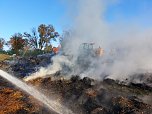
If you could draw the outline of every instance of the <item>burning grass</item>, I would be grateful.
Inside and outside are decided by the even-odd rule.
[[[140,99],[138,97],[138,93],[132,93],[132,92],[134,88],[131,89],[131,87],[124,86],[124,88],[120,85],[116,83],[111,85],[107,82],[96,82],[92,83],[92,81],[96,81],[94,80],[86,77],[82,79],[81,79],[77,76],[75,76],[70,79],[72,80],[51,80],[51,78],[44,78],[46,79],[41,78],[29,81],[28,83],[33,84],[35,87],[38,83],[39,86],[36,86],[45,92],[56,95],[56,93],[59,99],[60,97],[60,102],[64,103],[65,104],[73,110],[74,112],[84,114],[97,114],[101,113],[106,114],[110,114],[114,112],[115,114],[122,113],[120,114],[133,113],[137,113],[137,112],[145,114],[151,113],[152,109],[151,105],[145,103]],[[148,93],[143,91],[142,95],[152,94],[149,90]],[[141,89],[138,89],[138,91],[142,91],[142,87]],[[120,90],[121,87],[121,92]]]
[[[82,80],[79,76],[72,76],[71,79],[61,78],[57,76],[48,75],[47,78],[37,78],[33,80],[28,81],[27,83],[34,86],[47,96],[52,98],[59,102],[67,107],[69,107],[73,112],[83,114],[113,114],[111,113],[117,114],[119,113],[124,114],[137,113],[150,114],[152,111],[152,102],[147,103],[142,99],[140,99],[141,97],[148,96],[149,99],[152,99],[152,93],[151,88],[146,88],[149,86],[139,84],[135,84],[125,85],[117,82],[117,81],[109,79],[105,79],[104,81],[99,81],[86,77],[85,76]],[[50,112],[44,108],[42,104],[37,101],[32,97],[19,90],[9,83],[0,78],[0,114],[50,114]],[[5,65],[2,62],[3,66]]]
[[[120,92],[121,85],[117,84],[115,84],[109,85],[109,81],[100,82],[86,77],[82,79],[81,80],[78,76],[74,76],[70,79],[64,79],[57,78],[55,79],[51,77],[45,78],[39,78],[32,80],[28,82],[27,83],[32,85],[39,89],[43,93],[49,97],[50,96],[58,101],[68,107],[76,113],[85,114],[100,114],[98,113],[107,114],[112,114],[112,113],[116,114],[121,113],[121,114],[132,113],[137,113],[149,114],[152,110],[152,106],[143,102],[142,100],[137,97],[139,96],[133,96],[132,91],[128,90],[127,86],[124,88],[122,88],[126,90]],[[52,114],[45,109],[42,104],[37,101],[32,97],[25,94],[24,92],[20,91],[12,86],[8,88],[4,82],[3,85],[1,83],[1,87],[5,85],[5,87],[1,88],[0,91],[0,110],[1,110],[0,114],[43,114],[41,113],[48,114]],[[151,94],[151,92],[148,93]]]

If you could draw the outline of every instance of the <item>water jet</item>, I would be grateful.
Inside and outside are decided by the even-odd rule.
[[[26,83],[15,77],[9,74],[2,70],[0,70],[0,76],[5,79],[12,83],[12,84],[16,86],[27,93],[32,96],[36,99],[41,102],[51,111],[53,111],[59,114],[73,114],[73,112],[67,108],[63,106],[59,103],[54,100],[51,99],[47,97],[43,94],[41,93],[36,89],[31,86],[26,84]]]

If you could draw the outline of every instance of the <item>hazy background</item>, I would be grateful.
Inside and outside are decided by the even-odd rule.
[[[30,29],[37,26],[42,23],[47,24],[53,24],[56,29],[61,33],[65,30],[69,30],[72,31],[70,37],[65,37],[63,51],[74,56],[73,60],[71,61],[73,65],[79,54],[79,44],[86,42],[94,42],[96,47],[101,46],[105,51],[104,58],[114,61],[109,64],[102,64],[104,59],[97,61],[94,59],[92,60],[93,64],[98,64],[97,67],[88,69],[82,73],[90,76],[94,75],[99,76],[101,74],[106,72],[111,77],[120,79],[124,79],[135,73],[146,72],[151,72],[152,68],[152,56],[151,52],[152,46],[151,44],[152,40],[152,18],[151,14],[152,10],[152,1],[148,0],[76,0],[44,0],[21,0],[23,1],[18,0],[14,1],[6,0],[1,0],[0,3],[0,26],[0,36],[5,38],[7,40],[10,36],[16,32],[21,32],[30,31]],[[55,59],[57,63],[59,64],[64,61],[62,60]],[[113,56],[110,55],[111,51],[113,52]],[[59,65],[56,66],[62,69]],[[56,67],[53,68],[57,69]]]

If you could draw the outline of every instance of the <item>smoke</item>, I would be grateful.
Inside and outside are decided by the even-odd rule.
[[[96,47],[97,46],[101,46],[105,51],[104,57],[100,59],[96,60],[96,58],[91,58],[92,63],[96,65],[96,67],[91,67],[82,73],[82,75],[86,76],[90,76],[96,78],[104,78],[100,75],[102,74],[106,74],[110,76],[109,77],[116,79],[123,80],[127,78],[135,73],[140,73],[151,72],[152,68],[151,64],[152,60],[152,56],[151,51],[152,47],[151,44],[152,38],[151,29],[147,30],[146,29],[144,30],[140,27],[132,24],[133,22],[128,25],[122,23],[118,23],[114,25],[112,25],[108,24],[104,17],[106,9],[109,5],[119,2],[114,0],[112,4],[103,0],[96,0],[92,1],[84,0],[83,1],[79,1],[78,15],[75,17],[73,26],[71,34],[69,35],[69,39],[66,35],[64,43],[63,51],[68,54],[73,55],[74,55],[74,61],[75,63],[78,57],[81,53],[79,48],[82,43],[89,43],[94,42]]]
[[[72,26],[69,31],[64,34],[62,45],[62,51],[65,55],[69,55],[64,57],[62,56],[58,56],[54,58],[54,64],[48,67],[47,69],[45,68],[40,69],[39,74],[40,75],[52,74],[59,70],[62,71],[63,66],[62,64],[64,63],[72,69],[69,74],[78,74],[82,76],[87,76],[99,79],[103,79],[106,75],[108,78],[119,79],[117,80],[133,79],[132,75],[138,73],[152,73],[152,52],[151,54],[152,46],[151,44],[152,40],[152,29],[147,29],[140,26],[135,26],[139,24],[134,21],[130,23],[125,24],[121,21],[114,24],[110,24],[106,21],[105,17],[105,13],[108,7],[111,5],[119,3],[119,0],[113,0],[111,2],[104,0],[78,0],[75,5],[76,10],[74,13],[74,9],[70,9],[73,11],[72,20]],[[93,56],[92,58],[89,54],[85,56],[84,52],[79,48],[83,43],[95,43],[95,49],[99,46],[103,48],[105,52],[103,56],[99,57]],[[83,61],[82,59],[79,63],[78,61],[79,56],[83,57]],[[71,57],[70,59],[66,58],[70,55]],[[86,66],[85,62],[89,62]]]
[[[31,75],[24,78],[24,81],[27,81],[32,80],[37,78],[42,77],[42,78],[52,74],[54,74],[58,71],[62,70],[64,65],[67,64],[65,65],[71,67],[72,65],[70,61],[64,56],[56,56],[52,58],[53,63],[48,66],[47,68],[43,67],[40,68],[38,72],[31,74]]]
[[[98,43],[97,45],[101,44],[102,42],[102,46],[104,41],[103,41],[106,37],[108,31],[108,27],[104,21],[103,18],[103,16],[105,8],[105,3],[103,4],[102,5],[101,0],[97,0],[91,1],[85,0],[79,1],[77,5],[78,5],[77,12],[78,12],[76,16],[74,16],[73,23],[74,21],[73,26],[71,32],[70,38],[66,38],[64,39],[65,41],[63,42],[67,42],[65,47],[64,48],[68,54],[77,55],[80,44],[85,43],[93,42]],[[70,46],[70,50],[69,48]]]

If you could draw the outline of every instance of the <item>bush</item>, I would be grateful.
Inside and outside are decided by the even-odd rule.
[[[1,50],[0,48],[0,54],[5,54],[8,53],[4,50]]]
[[[42,50],[38,49],[34,50],[28,50],[26,53],[22,51],[21,53],[20,51],[20,55],[23,56],[35,56],[46,53]],[[25,54],[24,55],[24,53],[25,53]]]
[[[15,51],[13,50],[9,50],[5,52],[7,53],[5,54],[11,55],[15,54]]]

